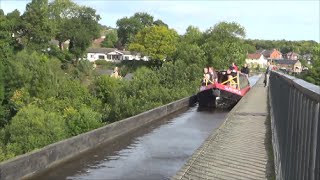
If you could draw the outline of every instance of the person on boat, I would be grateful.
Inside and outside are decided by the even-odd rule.
[[[204,73],[204,74],[208,74],[208,68],[206,67],[203,69]]]
[[[238,68],[234,62],[232,63],[233,71],[234,69],[237,73],[238,69]]]
[[[214,68],[212,67],[207,68],[209,69],[210,79],[212,83],[214,83],[218,82],[218,77],[216,72]]]
[[[206,68],[205,66],[204,71],[202,82],[202,85],[206,86],[212,83],[211,79],[210,74],[207,67]]]
[[[226,73],[229,83],[228,81],[228,85],[234,88],[236,88],[236,84],[234,78],[234,76],[232,74],[233,69],[231,68],[229,68]]]
[[[247,65],[248,64],[244,64],[244,66],[241,70],[241,72],[247,75],[248,78],[249,75],[249,71],[250,71]]]

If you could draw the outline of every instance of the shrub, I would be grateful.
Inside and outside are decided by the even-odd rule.
[[[102,126],[101,117],[100,113],[95,112],[91,109],[86,107],[83,107],[78,110],[75,109],[71,107],[72,108],[66,108],[64,111],[64,116],[66,120],[66,124],[68,129],[68,133],[70,136],[74,136],[97,128]]]
[[[92,76],[93,68],[93,66],[91,62],[87,60],[80,60],[76,67],[72,68],[69,69],[69,71],[73,77],[73,78],[78,79],[81,81],[83,81],[87,78],[91,78],[89,77]]]
[[[105,69],[115,69],[113,68],[119,65],[113,62],[111,62],[104,60],[96,60],[95,62],[98,66],[99,67]]]
[[[7,71],[5,75],[5,82],[10,89],[9,96],[13,94],[15,90],[25,87],[31,96],[36,96],[42,98],[46,98],[50,97],[55,96],[58,88],[58,82],[63,76],[64,72],[60,69],[61,63],[56,59],[50,59],[44,55],[40,55],[36,53],[29,54],[25,51],[22,51],[15,56],[8,62]]]
[[[44,146],[58,141],[63,139],[67,137],[64,120],[63,120],[62,116],[58,115],[57,113],[45,111],[33,105],[29,105],[20,110],[7,127],[6,125],[6,136],[9,138],[5,140],[7,151],[12,153],[16,155],[22,154]]]
[[[98,65],[107,65],[112,63],[105,60],[97,60],[94,62]]]

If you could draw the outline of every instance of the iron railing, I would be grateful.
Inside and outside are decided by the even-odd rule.
[[[275,162],[276,180],[320,180],[320,117],[319,113],[320,105],[320,87],[306,82],[300,79],[277,72],[272,71],[270,75],[269,98],[270,112],[272,131],[272,140],[274,152]]]

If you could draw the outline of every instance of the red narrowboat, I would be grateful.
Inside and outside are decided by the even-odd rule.
[[[250,89],[250,84],[247,75],[240,72],[232,72],[231,74],[227,74],[227,71],[218,71],[217,73],[218,77],[218,81],[210,83],[202,84],[197,95],[197,99],[198,101],[199,107],[214,107],[229,108],[234,106]]]

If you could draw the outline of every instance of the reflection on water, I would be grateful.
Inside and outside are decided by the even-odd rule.
[[[168,179],[176,173],[193,153],[197,149],[213,130],[221,125],[225,118],[227,111],[220,110],[216,110],[212,112],[197,112],[195,107],[177,113],[153,123],[149,126],[141,129],[129,135],[120,138],[112,142],[102,146],[86,154],[71,162],[62,165],[33,179],[68,179],[72,180],[85,179],[144,179],[148,180],[157,179]]]

